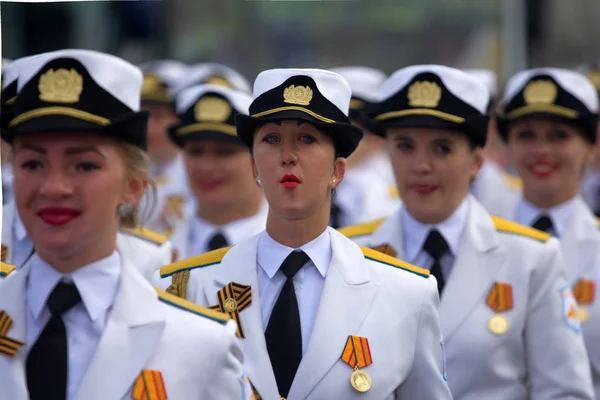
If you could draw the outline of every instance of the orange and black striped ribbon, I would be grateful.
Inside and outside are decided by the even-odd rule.
[[[504,283],[496,282],[492,287],[488,295],[486,300],[486,304],[493,310],[498,313],[507,311],[513,309],[512,285]]]
[[[9,316],[5,311],[0,311],[0,353],[12,356],[16,353],[19,348],[24,345],[24,343],[7,337],[6,335],[12,325],[12,320]]]
[[[135,382],[132,397],[135,400],[167,400],[167,395],[164,381],[160,371],[152,370],[143,370],[138,376]]]
[[[388,255],[392,257],[396,257],[397,254],[395,250],[388,244],[383,244],[378,246],[372,247],[372,249],[381,253]]]
[[[217,294],[219,304],[214,306],[208,307],[230,315],[237,325],[236,333],[237,337],[244,338],[246,337],[242,326],[239,313],[251,305],[252,298],[251,297],[251,286],[239,284],[234,282],[231,282],[221,289]],[[237,302],[237,308],[231,312],[227,312],[225,309],[225,301],[231,298]]]
[[[595,293],[596,287],[595,282],[590,280],[581,279],[576,282],[573,288],[573,294],[578,304],[584,305],[593,303],[595,299]]]
[[[349,336],[342,354],[341,359],[353,368],[363,368],[369,365],[373,362],[367,337]]]

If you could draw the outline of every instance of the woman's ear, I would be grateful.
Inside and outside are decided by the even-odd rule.
[[[334,163],[333,173],[329,183],[330,188],[333,189],[337,187],[342,181],[345,175],[346,169],[346,165],[347,161],[345,157],[337,157]]]
[[[482,166],[485,159],[485,150],[481,147],[477,147],[472,150],[472,163],[470,169],[470,176],[472,181],[476,178]]]
[[[124,192],[123,199],[124,204],[137,205],[141,200],[148,186],[148,181],[140,177],[134,177],[130,178],[126,185]]]

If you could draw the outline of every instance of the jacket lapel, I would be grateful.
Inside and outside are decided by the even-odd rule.
[[[239,342],[244,354],[244,365],[246,373],[256,391],[265,399],[279,399],[277,385],[267,351],[262,319],[257,273],[257,246],[260,235],[256,235],[239,245],[234,246],[226,255],[222,261],[227,267],[217,266],[214,281],[211,285],[206,285],[205,292],[207,304],[212,305],[218,304],[217,292],[231,282],[251,286],[252,301],[249,307],[239,313],[241,324],[244,330],[246,338],[240,338]]]
[[[153,354],[165,328],[165,317],[159,312],[158,299],[155,291],[134,268],[124,259],[120,285],[104,331],[90,365],[83,379],[77,395],[77,399],[95,400],[120,399],[129,391],[137,376]]]
[[[352,243],[346,243],[346,239],[339,233],[333,229],[329,229],[331,235],[332,259],[326,278],[315,322],[308,345],[293,382],[289,395],[289,399],[305,399],[340,358],[348,336],[357,334],[372,305],[378,290],[378,286],[370,282],[369,271],[364,264],[364,256],[358,247]]]
[[[27,279],[29,272],[29,265],[25,265],[20,271],[13,272],[6,280],[0,281],[0,310],[4,310],[13,321],[12,325],[5,336],[25,343],[26,337],[26,317],[27,313],[26,304],[26,297]],[[24,344],[12,357],[0,352],[0,393],[8,399],[23,399],[28,398],[25,371],[26,347]]]
[[[467,222],[458,254],[455,261],[449,278],[446,283],[441,300],[440,313],[442,331],[445,341],[449,342],[453,334],[469,314],[475,305],[485,301],[485,297],[493,283],[504,262],[506,255],[499,245],[498,235],[492,220],[489,215],[475,199],[471,197],[471,205]]]
[[[587,273],[590,268],[594,266],[593,259],[600,247],[599,230],[595,217],[581,198],[577,198],[575,202],[574,212],[571,218],[570,223],[565,232],[560,238],[562,251],[565,259],[569,260],[568,267],[566,271],[569,283],[573,284],[580,278]]]

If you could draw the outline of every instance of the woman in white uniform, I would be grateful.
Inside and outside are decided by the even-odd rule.
[[[362,136],[361,130],[351,125],[348,115],[351,92],[347,83],[336,73],[313,69],[278,69],[263,71],[255,81],[250,116],[238,115],[236,119],[238,136],[252,151],[253,171],[264,190],[269,206],[266,230],[234,246],[182,261],[161,269],[162,277],[171,277],[178,293],[199,304],[211,306],[229,313],[238,323],[237,333],[245,355],[248,376],[257,394],[264,400],[338,399],[450,399],[451,395],[444,379],[443,350],[437,312],[438,298],[435,281],[421,269],[368,249],[362,249],[328,226],[332,192],[344,178],[345,158],[353,152]]]
[[[174,261],[172,246],[165,236],[159,234],[144,228],[134,226],[130,218],[129,224],[122,224],[117,237],[117,245],[121,254],[125,255],[135,266],[139,268],[143,275],[149,280],[160,267]],[[12,190],[3,194],[8,198],[6,198],[2,209],[2,223],[1,254],[0,261],[20,268],[33,253],[33,245],[26,232],[17,212]],[[0,129],[5,128],[11,119],[12,106],[17,95],[17,79],[19,75],[20,66],[26,65],[31,56],[12,62],[3,72],[4,79],[2,94],[2,109],[0,117]],[[13,162],[9,161],[7,169],[5,163],[2,172],[6,172],[12,177]],[[2,146],[6,145],[10,154],[9,159],[12,159],[12,151],[7,143],[3,142]]]
[[[3,399],[79,399],[232,399],[249,398],[250,394],[242,368],[242,354],[235,338],[235,325],[222,315],[196,306],[154,289],[116,247],[117,233],[121,224],[135,220],[137,204],[143,195],[148,183],[144,154],[147,114],[138,110],[142,75],[139,69],[116,57],[85,50],[64,50],[33,57],[19,72],[19,91],[13,107],[13,117],[1,136],[13,145],[15,164],[15,197],[17,210],[36,252],[22,268],[10,274],[0,285],[0,384]]]
[[[252,100],[251,96],[243,92],[220,86],[208,84],[189,87],[178,94],[176,105],[181,123],[170,129],[170,138],[182,151],[186,171],[195,200],[194,214],[177,224],[170,239],[176,251],[178,259],[187,258],[220,248],[232,245],[263,230],[266,222],[267,208],[261,189],[257,184],[252,174],[251,161],[248,149],[236,135],[234,117],[239,113],[247,115],[249,106]]]
[[[357,241],[428,269],[436,277],[441,298],[440,314],[448,366],[448,384],[456,400],[594,399],[586,353],[577,318],[577,306],[568,286],[558,242],[545,233],[491,216],[468,190],[483,161],[482,149],[486,142],[488,89],[475,78],[457,69],[434,65],[420,65],[402,69],[391,75],[381,88],[377,104],[370,115],[372,129],[387,138],[398,187],[404,206],[387,220],[347,229],[345,233]]]
[[[566,271],[567,279],[579,304],[583,334],[586,342],[597,397],[600,396],[600,345],[597,340],[600,334],[600,304],[597,299],[600,276],[600,229],[593,213],[580,194],[580,182],[595,145],[598,114],[598,100],[596,90],[586,77],[573,71],[550,68],[539,68],[520,72],[508,81],[503,101],[502,116],[498,119],[500,131],[508,146],[512,158],[523,183],[523,195],[505,216],[525,225],[530,225],[547,232],[560,239],[562,252],[566,261]]]

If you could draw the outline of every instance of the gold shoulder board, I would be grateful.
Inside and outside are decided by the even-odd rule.
[[[229,319],[228,315],[215,311],[167,293],[157,288],[155,288],[160,301],[175,307],[212,320],[221,324],[225,324]]]
[[[361,224],[348,226],[338,229],[338,231],[348,238],[353,238],[357,237],[371,234],[376,231],[376,229],[386,220],[384,219],[377,220]]]
[[[160,272],[161,278],[166,278],[178,272],[211,266],[215,264],[219,264],[226,254],[232,247],[232,246],[201,254],[201,255],[181,260],[172,264],[161,267]]]
[[[526,237],[542,242],[548,241],[551,237],[551,235],[533,228],[526,226],[520,224],[515,222],[504,219],[498,217],[492,216],[492,219],[496,229],[500,232],[508,233]]]
[[[365,258],[370,260],[384,264],[407,271],[423,277],[428,278],[430,274],[429,270],[418,267],[406,262],[401,260],[379,252],[375,250],[366,247],[360,246]]]
[[[15,270],[16,270],[16,266],[2,262],[0,262],[0,278],[3,278],[7,276]]]
[[[518,177],[508,173],[504,173],[504,181],[508,187],[509,186],[512,189],[516,191],[521,191],[522,189],[523,184],[521,178]]]
[[[153,231],[142,227],[135,228],[125,228],[121,230],[124,233],[144,240],[150,242],[159,246],[168,241],[168,237],[159,233]]]

